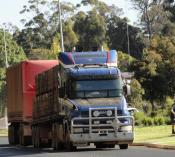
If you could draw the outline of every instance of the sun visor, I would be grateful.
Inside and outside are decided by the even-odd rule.
[[[117,66],[117,52],[114,50],[110,50],[112,51],[104,51],[88,52],[63,52],[59,54],[59,57],[58,57],[61,62],[66,65],[81,65],[79,64],[86,65],[100,65],[98,64],[113,66]]]

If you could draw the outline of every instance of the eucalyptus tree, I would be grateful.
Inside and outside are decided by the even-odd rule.
[[[20,13],[27,15],[32,17],[20,20],[24,23],[24,27],[25,28],[20,31],[15,33],[15,38],[19,44],[23,47],[26,53],[28,54],[30,53],[32,49],[51,49],[51,47],[53,40],[57,35],[60,31],[59,30],[59,22],[58,18],[59,12],[58,1],[37,0],[28,0],[28,4],[24,6]],[[62,0],[61,5],[63,23],[66,24],[70,24],[66,21],[70,20],[74,13],[75,13],[76,7],[72,4],[68,2],[63,2]],[[63,31],[67,32],[67,29]]]
[[[143,28],[145,32],[145,34],[147,34],[149,35],[149,39],[151,39],[152,35],[155,34],[162,34],[162,30],[164,29],[165,25],[169,23],[170,22],[169,19],[171,17],[171,13],[167,10],[164,9],[163,4],[164,0],[132,0],[133,3],[135,8],[139,10],[141,15],[140,19],[140,23]]]

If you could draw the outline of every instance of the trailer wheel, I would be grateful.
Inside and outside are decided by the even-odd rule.
[[[128,144],[119,144],[119,148],[122,149],[128,149]]]
[[[8,128],[8,137],[9,143],[10,145],[14,145],[15,144],[14,135],[14,130],[13,126],[10,125]]]
[[[41,148],[41,144],[40,135],[40,129],[37,125],[36,130],[36,146],[37,148]]]
[[[25,125],[24,124],[20,124],[19,129],[19,144],[23,146],[31,145],[32,143],[31,135],[25,136],[24,131]]]
[[[34,125],[32,128],[32,143],[34,147],[37,147],[36,142],[36,127]]]
[[[19,125],[15,123],[12,123],[8,128],[8,137],[9,143],[10,145],[14,145],[19,144]]]

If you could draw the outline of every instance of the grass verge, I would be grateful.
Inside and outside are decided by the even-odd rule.
[[[153,143],[160,144],[171,145],[175,146],[175,135],[172,135],[171,130],[171,125],[163,125],[161,126],[157,126],[141,127],[135,127],[135,138],[134,142],[143,143]]]
[[[0,129],[0,137],[4,136],[8,136],[8,130],[6,129]]]

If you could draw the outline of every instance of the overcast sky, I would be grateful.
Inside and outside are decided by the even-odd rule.
[[[22,10],[23,5],[27,4],[27,1],[29,0],[0,0],[0,25],[5,22],[6,23],[11,23],[18,26],[18,27],[22,28],[22,25],[20,21],[23,18],[27,18],[26,16],[22,15],[19,14],[20,10]],[[122,8],[124,12],[126,17],[128,17],[131,22],[130,23],[132,24],[138,20],[137,18],[138,16],[135,10],[133,10],[131,4],[130,5],[129,0],[101,0],[108,4],[114,4],[120,8]],[[81,2],[81,0],[63,0],[66,1],[70,1],[72,3],[76,4]]]

